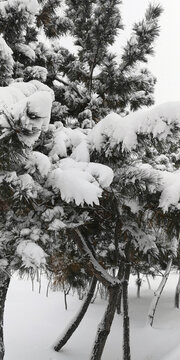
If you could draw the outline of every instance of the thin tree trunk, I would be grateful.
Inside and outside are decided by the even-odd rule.
[[[10,276],[5,272],[1,270],[0,271],[0,360],[3,360],[4,358],[5,349],[4,345],[3,328],[4,313],[5,303],[7,293],[10,280]]]
[[[117,299],[117,313],[119,316],[122,312],[121,310],[122,304],[122,287],[119,287],[119,291]],[[118,277],[118,279],[122,281],[122,280],[124,276],[124,266],[122,262],[121,262],[119,266]]]
[[[117,310],[117,314],[119,315],[123,312],[121,311],[122,299],[122,289],[120,288],[118,293],[117,302],[116,308]]]
[[[91,303],[92,305],[95,301],[97,297],[99,290],[100,283],[98,281],[96,288],[96,290],[93,297],[91,301]]]
[[[64,333],[61,338],[55,346],[54,349],[56,351],[60,351],[63,346],[65,345],[79,325],[84,316],[93,297],[97,282],[96,278],[94,277],[93,276],[89,290],[86,296],[86,298],[82,306],[76,316],[74,320],[69,326],[68,328]]]
[[[108,305],[105,312],[102,320],[98,327],[97,334],[95,340],[94,346],[91,355],[90,360],[100,360],[102,355],[105,344],[108,336],[110,332],[111,327],[115,312],[116,308],[118,292],[119,292],[119,286],[109,287],[109,296]]]
[[[146,277],[148,285],[149,290],[151,290],[151,286],[150,281],[148,275],[146,275]]]
[[[172,258],[171,258],[168,263],[164,274],[157,290],[157,291],[154,292],[154,297],[151,303],[149,312],[148,315],[149,323],[152,327],[154,320],[154,318],[158,303],[163,290],[166,284],[167,280],[168,279],[172,264]]]
[[[137,273],[137,278],[136,282],[137,286],[137,298],[140,298],[140,292],[142,281],[140,277],[140,274],[138,270]]]
[[[180,292],[180,269],[179,271],[179,277],[178,282],[176,287],[175,298],[175,308],[179,308],[179,304]]]
[[[129,360],[131,359],[130,348],[130,326],[129,322],[128,295],[128,288],[130,273],[130,268],[131,270],[130,264],[124,264],[124,278],[122,286],[123,304],[123,360]]]
[[[64,302],[66,312],[67,310],[67,297],[71,289],[71,287],[70,285],[68,289],[65,289],[63,285],[64,290],[63,289],[64,295]]]

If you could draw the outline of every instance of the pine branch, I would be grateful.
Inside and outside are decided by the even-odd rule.
[[[59,82],[68,87],[71,87],[82,100],[83,98],[83,96],[82,95],[77,88],[76,86],[75,88],[75,85],[69,83],[61,78],[57,75],[56,76],[54,80],[58,81]]]

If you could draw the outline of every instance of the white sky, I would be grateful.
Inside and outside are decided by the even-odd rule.
[[[163,14],[161,15],[160,24],[161,29],[159,38],[156,40],[155,53],[154,57],[151,57],[147,66],[157,78],[157,81],[155,89],[155,100],[157,104],[169,101],[180,101],[180,0],[157,0],[156,2],[160,3],[163,6],[164,10]],[[123,4],[121,6],[121,11],[123,22],[125,27],[124,31],[120,31],[120,34],[113,48],[118,53],[125,42],[129,37],[133,23],[143,18],[145,11],[148,6],[149,2],[154,2],[147,0],[123,0]],[[61,41],[63,46],[72,47],[72,41],[66,39]]]
[[[150,59],[148,67],[157,78],[157,82],[155,92],[155,99],[157,104],[160,103],[169,101],[180,100],[180,0],[159,0],[158,2],[163,6],[164,12],[161,16],[160,24],[161,28],[159,39],[156,41],[155,56]],[[130,26],[135,21],[142,18],[145,11],[149,3],[149,0],[123,0],[122,10],[123,22],[126,27],[127,35],[130,31]]]

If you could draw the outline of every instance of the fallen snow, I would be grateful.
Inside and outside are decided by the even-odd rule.
[[[47,281],[42,277],[41,292],[39,295],[39,285],[35,282],[34,286],[35,288],[34,292],[31,291],[31,282],[24,280],[18,280],[17,275],[13,276],[7,298],[5,317],[5,339],[6,351],[5,360],[84,360],[88,360],[96,332],[97,326],[101,319],[105,308],[106,303],[98,298],[95,303],[90,305],[86,316],[79,327],[76,332],[60,353],[53,352],[52,346],[62,333],[75,314],[82,303],[74,296],[69,295],[67,299],[68,305],[68,310],[64,311],[64,302],[63,293],[59,292],[49,292],[49,297],[46,297]],[[147,313],[153,294],[160,281],[159,276],[154,280],[149,278],[152,286],[152,290],[148,290],[148,285],[145,277],[143,278],[142,285],[141,298],[137,300],[136,293],[135,278],[131,277],[129,290],[130,296],[131,349],[133,360],[179,360],[180,356],[179,334],[180,330],[180,310],[174,309],[174,293],[178,278],[177,273],[172,273],[168,281],[159,304],[153,328],[147,327]],[[116,315],[114,321],[111,333],[106,344],[102,360],[120,360],[122,357],[122,317]]]

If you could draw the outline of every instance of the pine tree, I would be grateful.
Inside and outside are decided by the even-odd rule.
[[[45,129],[49,121],[52,102],[52,91],[42,84],[36,81],[28,84],[20,83],[13,84],[8,87],[0,88],[1,95],[0,132],[0,205],[1,209],[0,220],[0,233],[1,237],[0,254],[0,276],[1,280],[0,287],[0,358],[3,359],[4,355],[3,328],[3,322],[4,308],[6,296],[12,271],[21,267],[23,262],[27,266],[34,268],[45,264],[46,255],[43,249],[34,241],[34,237],[31,238],[34,229],[37,238],[37,226],[33,226],[33,221],[34,199],[37,198],[42,202],[43,192],[39,184],[35,183],[25,169],[27,159],[30,155],[33,145],[38,138],[43,128]],[[31,232],[29,229],[31,223]]]
[[[110,47],[114,42],[118,34],[123,28],[120,10],[121,1],[117,0],[79,1],[66,0],[67,7],[66,14],[73,22],[70,33],[74,38],[74,43],[76,50],[75,54],[65,51],[59,47],[59,52],[63,54],[65,59],[59,68],[56,78],[55,89],[56,100],[68,108],[67,115],[77,118],[82,126],[90,126],[92,121],[98,122],[104,116],[113,110],[120,113],[125,113],[130,110],[135,110],[142,106],[148,106],[153,104],[153,95],[155,79],[146,68],[141,65],[147,62],[148,56],[153,54],[153,43],[159,33],[158,19],[163,9],[158,5],[150,5],[145,14],[144,19],[140,22],[135,24],[133,28],[131,37],[122,51],[121,62],[117,61],[115,54],[111,51]]]
[[[146,12],[143,20],[134,25],[130,39],[122,50],[121,61],[117,61],[116,56],[110,49],[123,27],[120,9],[121,1],[117,0],[75,1],[67,0],[63,8],[60,0],[47,1],[33,0],[29,1],[15,0],[10,2],[5,0],[0,7],[0,32],[9,48],[9,68],[3,76],[0,85],[5,85],[14,78],[26,81],[34,79],[40,80],[54,89],[56,101],[53,105],[52,114],[52,121],[67,119],[71,117],[77,120],[84,127],[92,127],[93,121],[97,122],[104,116],[113,110],[120,113],[125,114],[130,110],[135,110],[142,106],[148,106],[153,104],[153,93],[156,80],[148,70],[142,66],[148,60],[148,56],[153,54],[153,44],[159,33],[158,19],[163,9],[158,5],[150,5]],[[75,54],[62,47],[60,37],[65,34],[69,34],[74,38]],[[39,37],[44,37],[44,42]],[[2,66],[4,61],[2,57]]]
[[[42,42],[39,40],[39,36],[44,34],[44,40],[46,43],[46,37],[52,39],[56,38],[65,33],[70,26],[70,21],[62,16],[57,15],[57,10],[61,4],[60,0],[41,1],[35,0],[15,0],[11,1],[7,0],[0,3],[0,33],[5,41],[1,40],[1,47],[5,46],[4,41],[9,48],[9,55],[4,59],[3,59],[4,53],[3,48],[1,52],[2,74],[3,68],[3,61],[5,61],[9,63],[10,68],[9,75],[6,68],[2,78],[0,85],[6,85],[13,79],[19,78],[22,80],[29,80],[36,79],[46,83],[47,77],[46,61],[52,62],[53,58],[53,53],[48,61],[48,46],[43,46]],[[40,67],[39,63],[39,57],[45,60]],[[10,58],[8,62],[8,58],[12,54],[13,62]],[[45,50],[47,54],[43,54]]]

